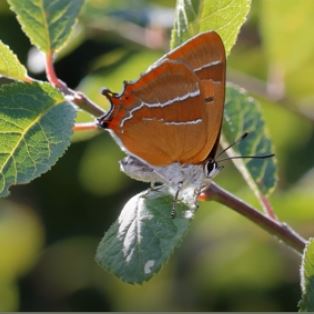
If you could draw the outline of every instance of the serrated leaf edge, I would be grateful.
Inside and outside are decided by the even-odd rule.
[[[27,31],[27,27],[26,27],[21,19],[20,15],[14,10],[14,5],[8,0],[10,10],[15,14],[18,21],[24,33],[29,39],[31,41],[32,45],[37,47],[40,50],[46,53],[52,53],[57,52],[62,49],[67,42],[68,41],[73,29],[76,24],[78,19],[78,14],[77,16],[74,20],[69,32],[68,36],[65,39],[63,43],[62,43],[57,47],[53,50],[51,46],[51,35],[49,31],[48,22],[46,17],[47,15],[43,7],[43,0],[40,0],[40,1],[42,5],[40,5],[40,9],[42,12],[42,14],[45,26],[45,32],[47,36],[47,41],[48,45],[47,50],[42,47],[34,42],[34,39],[30,36],[28,35]]]
[[[16,63],[17,66],[21,68],[24,72],[24,79],[17,77],[4,74],[1,74],[0,72],[0,78],[1,76],[16,80],[21,80],[25,82],[29,81],[28,80],[27,70],[23,64],[20,61],[15,53],[11,50],[10,46],[6,45],[3,41],[0,40],[0,46],[6,47],[4,48],[7,49],[9,53],[11,53],[12,58],[15,59]]]

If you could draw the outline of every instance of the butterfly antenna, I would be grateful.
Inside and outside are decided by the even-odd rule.
[[[217,162],[218,163],[229,160],[236,159],[264,159],[271,158],[275,156],[275,154],[271,153],[272,154],[260,155],[250,155],[236,156],[225,158],[220,160],[216,160]],[[249,133],[248,132],[244,132],[241,136],[241,137],[236,140],[220,152],[217,156],[218,157],[219,157],[229,149],[239,143],[247,137]]]
[[[242,134],[241,137],[236,140],[220,152],[219,153],[216,157],[216,158],[219,157],[230,148],[239,143],[247,137],[249,133],[247,132],[246,132]]]
[[[237,159],[264,159],[271,158],[275,156],[275,154],[271,153],[272,154],[260,155],[251,155],[237,156],[229,157],[224,159],[218,160],[217,159],[217,163],[218,163],[230,160]]]

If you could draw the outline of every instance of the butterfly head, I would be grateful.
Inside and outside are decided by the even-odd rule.
[[[220,171],[223,167],[218,165],[217,161],[214,159],[208,159],[204,164],[204,176],[209,179],[210,179],[216,176]]]

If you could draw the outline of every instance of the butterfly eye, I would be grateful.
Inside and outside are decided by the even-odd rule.
[[[218,166],[216,161],[212,159],[208,161],[207,161],[205,165],[204,164],[204,169],[205,175],[208,179],[209,178],[213,177],[218,169]]]

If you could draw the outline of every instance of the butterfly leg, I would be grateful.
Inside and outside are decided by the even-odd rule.
[[[176,205],[178,204],[179,200],[179,194],[181,190],[183,183],[184,182],[179,182],[178,185],[177,190],[176,190],[172,204],[172,208],[170,214],[172,219],[174,219],[176,216]]]

